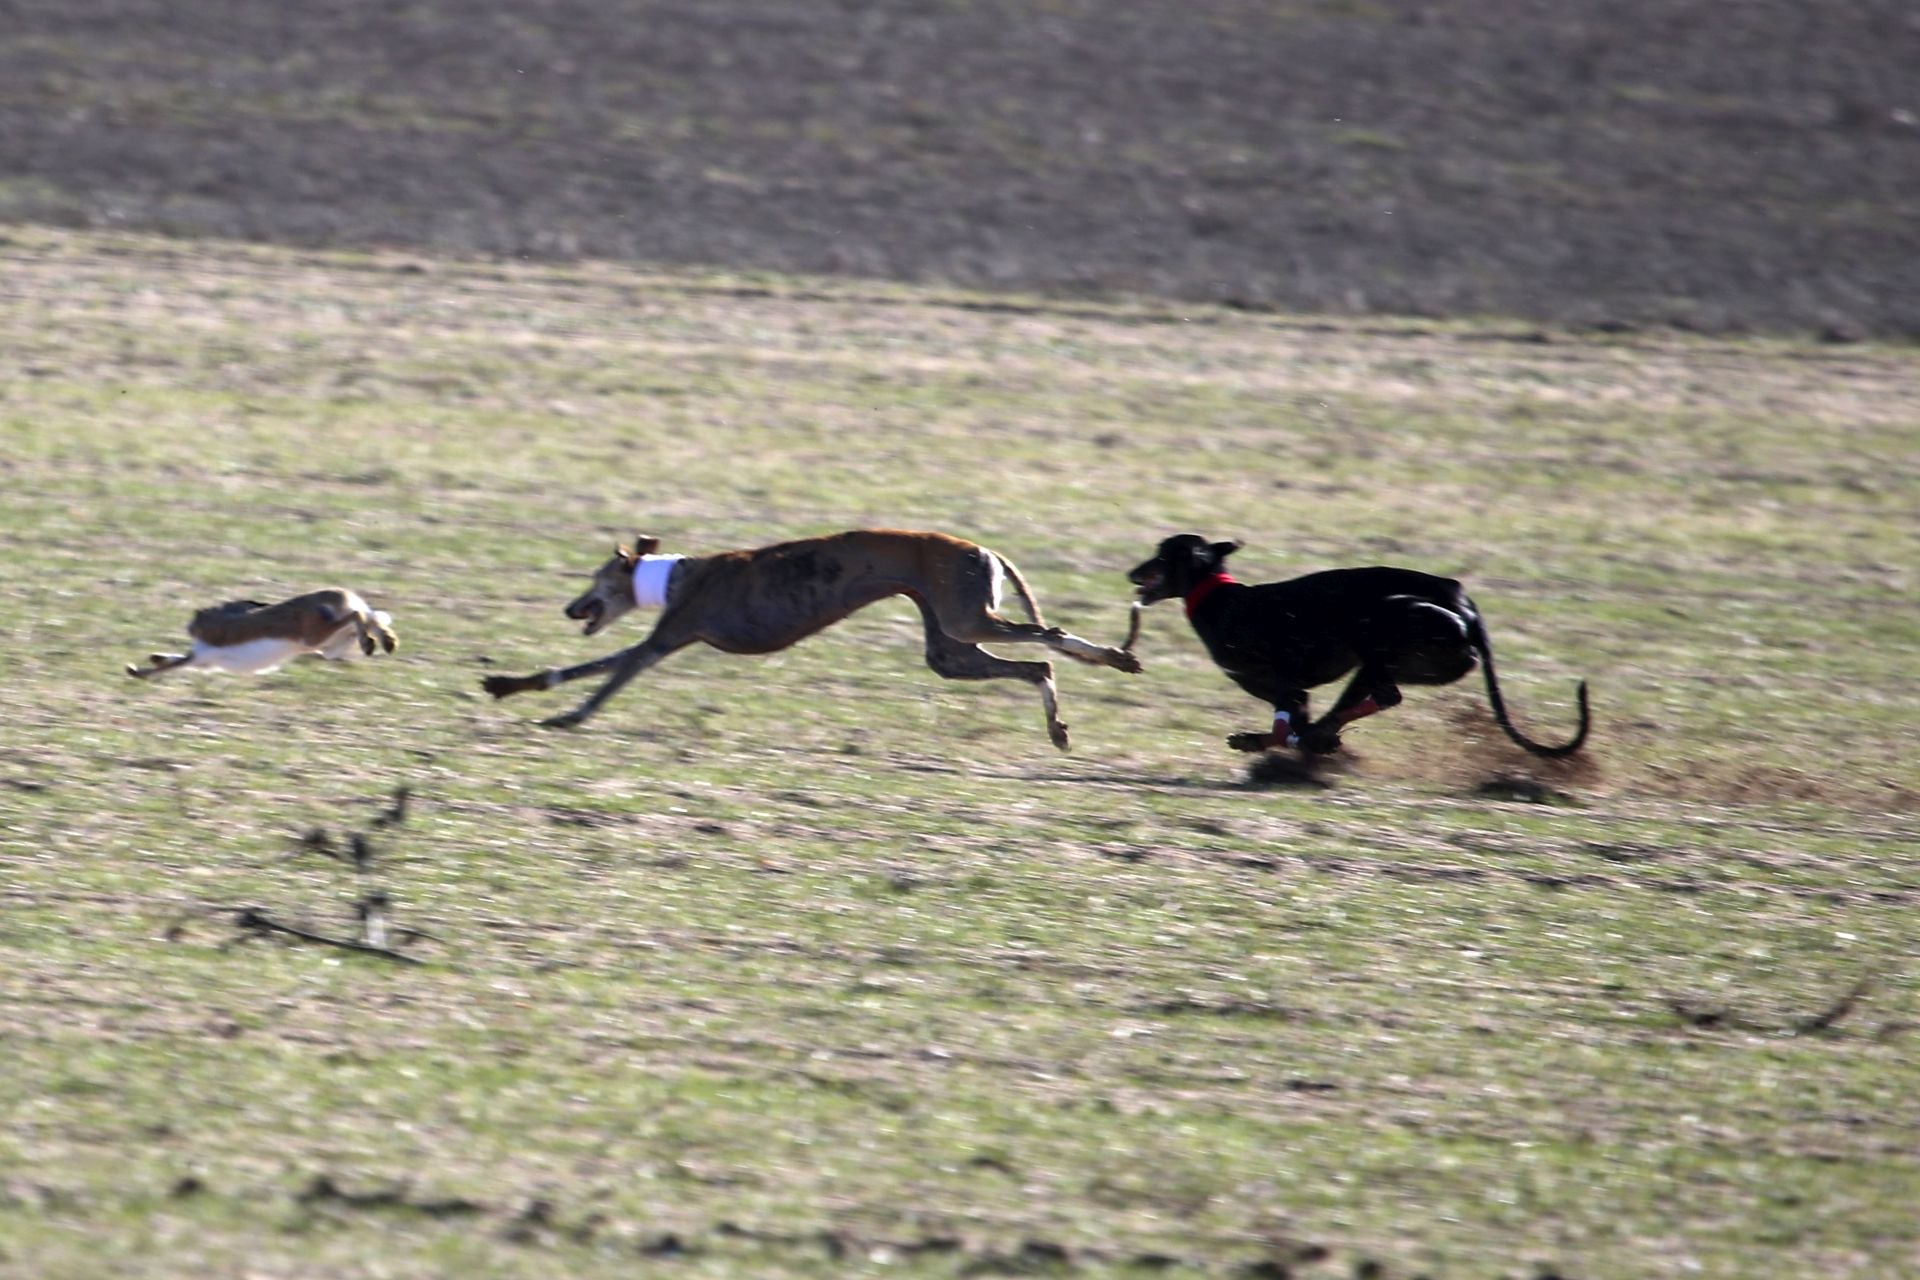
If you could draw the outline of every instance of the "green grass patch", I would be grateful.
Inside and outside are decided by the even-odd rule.
[[[1152,304],[1077,307],[900,288],[268,250],[14,229],[3,249],[11,303],[0,315],[0,547],[6,558],[0,756],[0,1268],[42,1275],[785,1275],[1174,1274],[1699,1276],[1892,1274],[1915,1250],[1915,764],[1912,569],[1920,365],[1911,351],[1667,340],[1514,342],[1469,326],[1351,328]],[[479,677],[583,660],[642,631],[583,641],[558,612],[613,541],[644,530],[691,554],[865,524],[946,528],[1008,553],[1058,624],[1111,643],[1126,625],[1124,569],[1181,528],[1240,538],[1243,579],[1386,561],[1463,576],[1489,618],[1516,714],[1544,738],[1571,723],[1573,681],[1592,679],[1597,729],[1584,767],[1548,771],[1490,735],[1477,686],[1425,691],[1349,732],[1350,757],[1322,789],[1256,786],[1222,738],[1264,717],[1209,664],[1174,607],[1148,617],[1142,677],[1062,666],[1074,753],[1053,752],[1028,689],[941,682],[923,667],[913,609],[887,603],[767,659],[687,651],[644,676],[579,733],[537,728],[574,690],[489,703]],[[194,606],[338,582],[394,612],[402,650],[369,661],[135,684],[120,665],[175,645]],[[240,909],[339,937],[377,886],[424,966],[240,933]],[[363,830],[403,784],[413,805],[364,875],[301,846],[304,832]]]

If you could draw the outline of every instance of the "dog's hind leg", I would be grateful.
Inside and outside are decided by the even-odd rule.
[[[1130,673],[1140,673],[1143,668],[1137,656],[1125,648],[1114,648],[1095,644],[1056,627],[1015,622],[991,613],[983,613],[979,617],[945,620],[941,624],[949,634],[967,643],[1035,643],[1044,645],[1065,656],[1090,665],[1104,666]]]
[[[1040,643],[1076,661],[1138,674],[1143,667],[1129,647],[1116,648],[1095,644],[1044,622],[1037,603],[1019,571],[1012,563],[988,551],[962,567],[962,576],[951,598],[941,603],[937,623],[929,619],[949,636],[971,644],[992,643]],[[1010,586],[1033,622],[1020,624],[997,613],[1002,582]],[[1137,614],[1134,621],[1137,636]]]
[[[1341,729],[1352,722],[1398,705],[1404,699],[1400,690],[1382,667],[1369,663],[1363,665],[1326,714],[1310,725],[1306,724],[1304,715],[1296,731],[1299,745],[1305,751],[1316,754],[1329,754],[1339,749]]]
[[[1361,648],[1363,656],[1359,670],[1325,716],[1299,733],[1302,749],[1322,754],[1338,750],[1341,730],[1348,724],[1398,705],[1403,700],[1400,685],[1440,685],[1454,682],[1472,670],[1475,664],[1467,621],[1451,608],[1409,596],[1395,596],[1383,601],[1379,611],[1368,619],[1370,635]]]
[[[1116,648],[1094,644],[1056,627],[1049,627],[1037,640],[1066,656],[1091,665],[1103,666],[1138,675],[1144,668],[1137,656],[1127,647]]]
[[[1389,642],[1374,658],[1391,683],[1410,685],[1445,685],[1459,680],[1473,670],[1477,660],[1470,636],[1470,622],[1457,611],[1431,602],[1398,597],[1393,602],[1402,606],[1393,622]]]
[[[1043,661],[1016,661],[997,657],[966,641],[956,639],[944,632],[927,607],[922,605],[926,623],[926,660],[932,670],[944,678],[957,680],[1020,679],[1034,685],[1041,693],[1050,740],[1060,751],[1070,749],[1069,727],[1059,717],[1058,697],[1051,664]]]

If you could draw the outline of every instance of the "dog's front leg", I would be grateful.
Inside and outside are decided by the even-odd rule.
[[[1284,747],[1296,747],[1301,745],[1301,736],[1308,723],[1308,701],[1305,691],[1294,691],[1276,700],[1272,731],[1267,733],[1251,732],[1238,733],[1228,736],[1227,743],[1233,749],[1253,753]]]
[[[548,689],[570,681],[598,674],[616,667],[633,651],[630,647],[590,662],[563,669],[551,669],[525,676],[487,676],[482,681],[483,688],[496,699],[503,698],[525,692]]]
[[[636,676],[659,661],[668,652],[650,640],[614,656],[618,663],[612,675],[588,698],[572,711],[540,722],[545,726],[553,728],[571,728],[583,723],[597,712],[604,703]]]

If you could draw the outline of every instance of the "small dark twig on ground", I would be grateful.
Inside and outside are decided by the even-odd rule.
[[[401,784],[394,790],[389,808],[376,817],[370,826],[375,829],[401,825],[406,819],[410,794],[410,787]]]
[[[411,965],[422,965],[422,960],[388,948],[348,939],[335,938],[279,922],[256,908],[243,908],[236,914],[235,925],[242,933],[259,936],[280,935],[380,957]]]
[[[1859,1002],[1872,987],[1872,978],[1863,976],[1845,993],[1825,1009],[1815,1014],[1795,1020],[1790,1029],[1796,1034],[1817,1034],[1830,1029],[1854,1011]]]
[[[370,831],[397,827],[405,821],[412,789],[404,784],[394,787],[387,807],[362,831],[345,831],[345,846],[340,845],[326,827],[312,827],[298,839],[301,849],[352,865],[362,889],[354,907],[362,936],[361,940],[337,938],[284,924],[253,907],[239,911],[236,922],[243,935],[278,934],[418,965],[424,962],[395,950],[393,945],[422,939],[440,941],[428,932],[393,925],[390,915],[391,901],[385,890],[367,884],[375,859],[375,849],[370,838]]]
[[[297,1194],[296,1201],[302,1205],[333,1204],[359,1209],[391,1208],[408,1210],[436,1218],[472,1215],[487,1212],[486,1204],[463,1197],[415,1198],[407,1185],[402,1185],[363,1191],[343,1189],[326,1173],[315,1176],[305,1189]]]
[[[1664,1003],[1687,1025],[1704,1029],[1723,1028],[1767,1034],[1816,1035],[1830,1030],[1854,1011],[1873,985],[1873,978],[1863,977],[1831,1004],[1814,1014],[1777,1021],[1754,1018],[1726,1007],[1705,1005],[1683,997],[1667,996]]]

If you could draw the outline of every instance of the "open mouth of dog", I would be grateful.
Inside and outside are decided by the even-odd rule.
[[[1150,604],[1166,597],[1161,590],[1164,580],[1163,574],[1152,572],[1134,578],[1137,599],[1143,604]]]
[[[583,622],[582,635],[589,637],[595,634],[605,622],[605,605],[597,599],[589,598],[569,605],[565,611],[567,616],[571,619]]]

